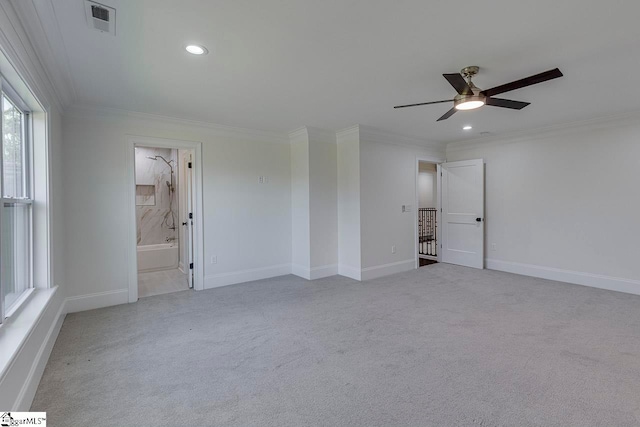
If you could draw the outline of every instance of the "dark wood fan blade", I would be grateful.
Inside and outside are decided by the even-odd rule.
[[[486,105],[487,105],[512,109],[519,110],[531,104],[530,103],[505,99],[497,98],[492,98],[488,97],[485,101]]]
[[[464,79],[461,74],[457,73],[453,74],[442,74],[460,95],[473,95],[473,91]]]
[[[451,109],[437,120],[438,121],[446,120],[447,119],[457,112],[457,109],[454,107]]]
[[[563,76],[562,72],[557,68],[539,74],[522,79],[483,91],[480,93],[488,97],[514,90],[544,82],[553,79],[558,78]]]
[[[406,105],[394,106],[393,108],[397,109],[398,108],[402,108],[418,106],[426,105],[443,103],[448,102],[453,102],[453,100],[444,100],[440,101],[437,101],[421,103],[411,104]]]

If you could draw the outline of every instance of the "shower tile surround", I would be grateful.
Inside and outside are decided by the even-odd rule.
[[[178,216],[178,199],[177,194],[178,186],[177,149],[158,148],[136,147],[135,154],[136,186],[153,186],[155,190],[155,205],[149,203],[153,196],[148,194],[149,188],[136,187],[136,209],[137,243],[140,246],[166,243],[167,238],[177,238]],[[175,191],[170,195],[168,187],[165,183],[171,179],[170,167],[160,159],[155,161],[148,158],[161,155],[169,161],[173,160],[174,176],[173,184]],[[172,199],[176,230],[172,230],[163,224],[165,216],[169,211],[170,196]],[[171,222],[170,215],[167,221]]]

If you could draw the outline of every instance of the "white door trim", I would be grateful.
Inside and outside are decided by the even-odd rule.
[[[415,165],[415,187],[414,232],[414,243],[415,269],[419,268],[419,258],[418,254],[419,250],[418,227],[419,203],[419,163],[422,162],[436,164],[438,169],[440,164],[446,161],[446,159],[442,158],[423,156],[416,156]],[[437,180],[437,201],[436,206],[437,212],[437,219],[441,208],[441,201],[440,196],[441,192],[439,171],[438,173]],[[438,227],[436,231],[436,238],[439,245],[440,242],[440,227]],[[441,251],[439,249],[437,257],[439,263],[441,261],[440,255]]]
[[[135,147],[156,147],[178,149],[192,149],[194,154],[193,162],[194,170],[193,206],[194,220],[193,230],[194,264],[194,290],[204,290],[204,253],[203,220],[203,195],[202,172],[202,142],[186,141],[169,139],[127,135],[128,140],[126,145],[128,200],[128,209],[129,213],[128,224],[129,241],[128,246],[128,266],[129,302],[136,302],[138,297],[137,248],[136,215],[135,210]]]

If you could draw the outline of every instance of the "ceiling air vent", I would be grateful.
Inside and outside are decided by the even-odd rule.
[[[115,35],[115,25],[116,11],[115,9],[105,5],[90,1],[85,1],[85,9],[87,21],[89,27],[98,31]]]

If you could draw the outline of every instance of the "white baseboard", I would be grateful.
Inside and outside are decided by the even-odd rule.
[[[296,264],[292,264],[291,269],[291,273],[300,277],[304,278],[308,280],[314,280],[326,277],[334,276],[334,275],[338,274],[338,264],[320,266],[309,268],[304,267]]]
[[[331,264],[333,265],[328,265],[313,267],[310,270],[311,281],[312,280],[333,276],[338,274],[338,264]]]
[[[486,268],[501,271],[534,277],[603,289],[633,294],[640,295],[640,281],[636,280],[572,271],[548,267],[504,261],[492,259],[485,259]]]
[[[65,302],[66,308],[66,313],[71,313],[89,310],[122,304],[128,303],[129,289],[119,289],[121,290],[110,291],[71,297],[66,298]]]
[[[292,270],[291,264],[283,264],[281,265],[271,266],[262,268],[252,269],[218,274],[206,276],[204,279],[204,289],[208,289],[240,283],[270,278],[284,275],[291,274]]]
[[[415,259],[412,259],[400,261],[392,263],[375,266],[364,268],[361,271],[361,280],[369,280],[389,275],[406,271],[412,270],[416,268],[416,264]]]
[[[51,352],[56,341],[66,315],[65,306],[65,301],[63,301],[58,310],[44,340],[35,356],[33,364],[26,378],[14,405],[17,411],[29,411],[36,393],[39,384],[50,356]]]
[[[342,276],[348,277],[359,281],[361,280],[361,270],[358,268],[340,264],[339,266],[338,264],[338,274]]]
[[[310,269],[300,265],[296,264],[292,264],[291,267],[291,274],[301,277],[307,280],[311,280],[311,273]]]
[[[15,319],[10,319],[5,326],[9,328],[2,334],[3,367],[0,379],[0,406],[7,410],[18,411],[29,411],[42,375],[65,316],[64,301],[59,288],[55,287],[47,290],[36,290],[20,310]]]

